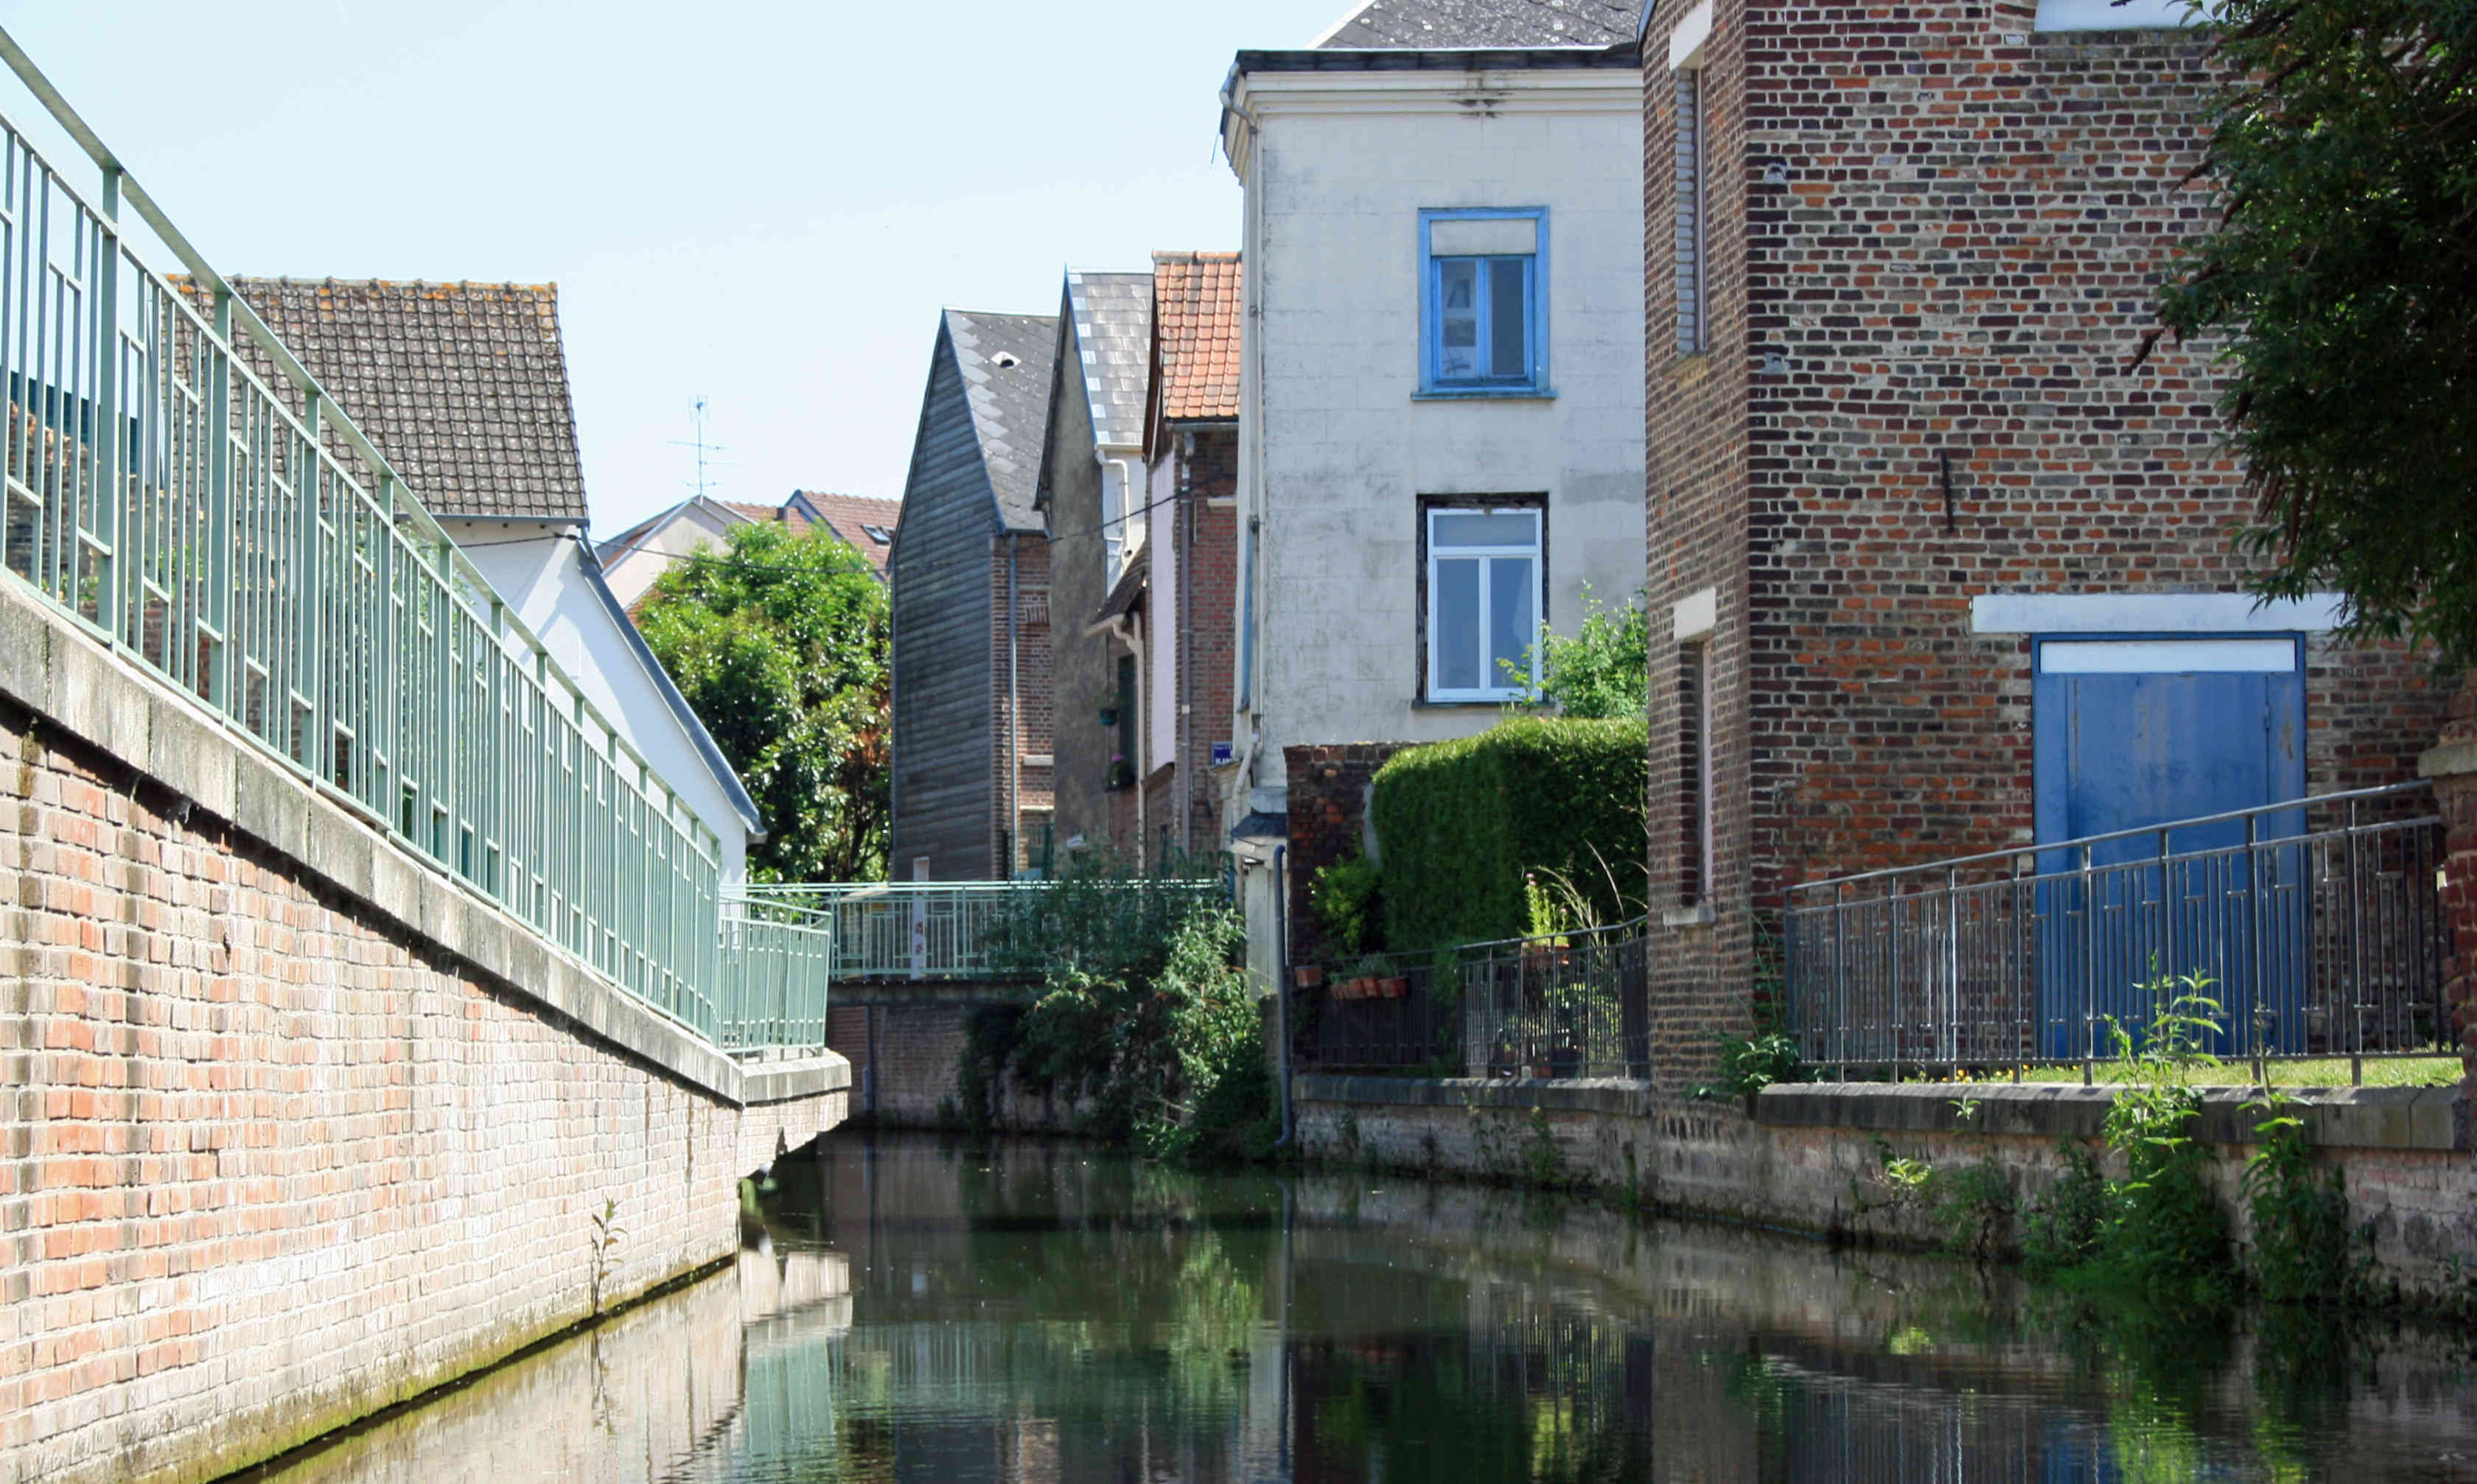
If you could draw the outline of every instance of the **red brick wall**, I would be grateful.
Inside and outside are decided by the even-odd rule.
[[[994,727],[992,831],[989,846],[993,878],[1006,878],[1037,861],[1053,801],[1051,766],[1019,764],[1022,757],[1052,754],[1055,713],[1052,679],[1049,547],[1039,532],[996,537],[991,566],[993,631],[991,691]],[[1013,647],[1014,692],[1020,715],[1009,715],[1011,637]],[[1011,830],[1015,836],[1012,860],[1001,857],[1001,842]],[[1008,606],[1010,549],[1013,557],[1014,609]],[[1022,817],[1019,821],[1008,817],[1011,783]],[[908,877],[909,862],[896,861],[892,875]]]
[[[1412,743],[1389,742],[1291,746],[1284,750],[1288,782],[1288,824],[1289,933],[1291,962],[1323,961],[1339,951],[1326,940],[1310,903],[1315,870],[1364,852],[1367,803],[1374,777],[1389,758]]]
[[[1646,41],[1647,276],[1651,320],[1649,590],[1655,612],[1705,584],[1720,590],[1713,660],[1718,819],[1713,927],[1679,928],[1661,953],[1655,1031],[1664,1065],[1682,1076],[1707,1053],[1703,1027],[1743,1025],[1755,944],[1749,909],[1774,906],[1786,882],[2014,844],[2030,837],[2033,805],[2029,641],[1970,631],[1969,600],[1988,591],[2233,591],[2244,581],[2228,531],[2249,511],[2235,467],[2219,457],[2207,347],[2162,346],[2144,369],[2128,371],[2167,251],[2205,222],[2208,200],[2181,184],[2195,161],[2207,74],[2201,39],[2179,33],[2034,34],[2027,3],[1826,6],[1722,0],[1706,55],[1713,127],[1711,356],[1675,367],[1669,159],[1675,134],[1664,30]],[[2438,698],[2409,655],[2314,643],[2309,653],[2308,789],[2396,779],[2433,729]],[[1652,721],[1654,796],[1674,777],[1676,722],[1664,645],[1655,646]],[[1673,819],[1654,818],[1655,903],[1676,857]],[[1948,455],[1956,501],[1948,525],[1940,471]]]
[[[0,936],[0,1452],[17,1476],[68,1480],[213,1477],[491,1361],[589,1314],[591,1218],[613,1200],[623,1236],[612,1250],[605,1298],[627,1297],[733,1250],[737,1178],[840,1114],[840,1097],[743,1110],[636,1059],[386,918],[298,862],[133,775],[127,764],[0,703],[0,856],[11,903]]]
[[[1192,430],[1193,451],[1180,453],[1185,496],[1179,513],[1185,546],[1179,567],[1182,589],[1178,605],[1185,632],[1181,704],[1188,707],[1180,767],[1186,778],[1188,849],[1204,853],[1222,849],[1220,783],[1212,769],[1213,745],[1233,739],[1238,537],[1236,504],[1236,427],[1205,425]]]

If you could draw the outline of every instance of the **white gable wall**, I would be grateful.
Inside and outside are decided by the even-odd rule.
[[[1284,806],[1283,747],[1307,743],[1440,739],[1481,731],[1500,718],[1497,706],[1418,705],[1418,515],[1420,495],[1545,495],[1547,621],[1568,634],[1581,619],[1583,587],[1613,603],[1634,596],[1644,574],[1644,335],[1640,81],[1630,69],[1577,69],[1500,73],[1258,73],[1239,79],[1231,153],[1246,188],[1247,316],[1239,482],[1241,531],[1260,521],[1252,712],[1238,723],[1248,786],[1233,790],[1231,814]],[[1550,399],[1419,400],[1422,208],[1546,208]]]

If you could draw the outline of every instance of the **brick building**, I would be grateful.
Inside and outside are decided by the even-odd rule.
[[[1237,253],[1155,253],[1154,308],[1144,453],[1157,536],[1148,601],[1166,639],[1152,654],[1150,694],[1167,699],[1147,715],[1148,757],[1165,760],[1145,779],[1147,812],[1164,841],[1186,854],[1218,850],[1221,803],[1214,759],[1230,756],[1238,538],[1236,510],[1241,267]]]
[[[2155,7],[1935,0],[1914,7],[1660,0],[1644,12],[1649,599],[1659,628],[1651,660],[1655,1027],[1664,1079],[1681,1081],[1709,1054],[1705,1028],[1744,1025],[1764,916],[1796,881],[2051,840],[2408,778],[2441,703],[2414,656],[2331,642],[2335,598],[2256,607],[2229,530],[2251,512],[2238,468],[2220,456],[2208,348],[2164,346],[2140,369],[2129,368],[2170,250],[2205,223],[2209,200],[2183,183],[2197,159],[2209,72],[2204,42]]]

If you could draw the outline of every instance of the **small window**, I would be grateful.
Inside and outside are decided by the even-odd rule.
[[[1546,214],[1543,209],[1498,210],[1432,210],[1422,212],[1423,304],[1421,388],[1431,394],[1530,394],[1545,388],[1544,280]]]
[[[1712,717],[1708,639],[1699,639],[1677,646],[1677,861],[1678,905],[1688,907],[1701,906],[1708,894],[1713,872],[1714,830],[1712,768]]]
[[[1675,145],[1673,189],[1677,351],[1682,355],[1697,355],[1708,349],[1707,126],[1701,67],[1692,65],[1674,72]]]
[[[1541,618],[1541,510],[1536,507],[1434,507],[1425,511],[1427,556],[1425,576],[1426,693],[1429,700],[1454,702],[1512,701],[1533,694],[1538,684],[1538,639]]]

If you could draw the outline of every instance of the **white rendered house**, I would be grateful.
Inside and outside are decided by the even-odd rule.
[[[1222,139],[1244,190],[1245,274],[1238,487],[1239,558],[1233,776],[1224,781],[1225,811],[1243,858],[1252,964],[1270,981],[1277,970],[1274,867],[1287,805],[1285,748],[1324,743],[1436,741],[1484,730],[1527,691],[1540,624],[1570,633],[1584,613],[1584,591],[1619,603],[1642,585],[1645,513],[1641,98],[1631,6],[1582,0],[1557,7],[1448,0],[1386,0],[1352,12],[1313,50],[1239,53],[1223,94]]]

